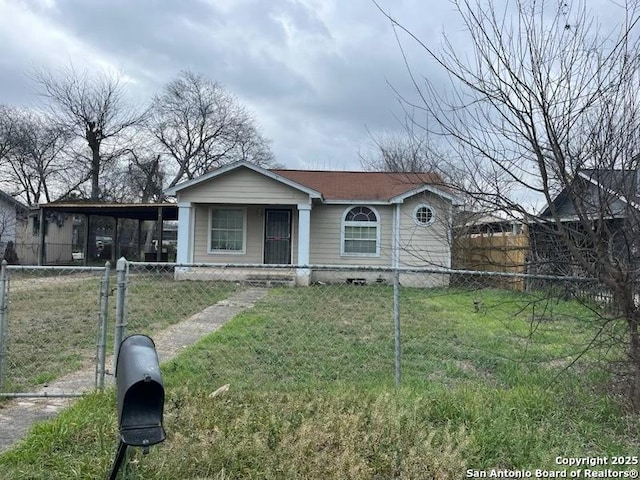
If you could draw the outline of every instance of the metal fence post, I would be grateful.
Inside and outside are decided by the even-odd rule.
[[[0,269],[0,392],[2,391],[5,377],[6,353],[7,331],[9,298],[7,261],[3,259]]]
[[[118,354],[120,345],[125,335],[127,323],[126,300],[128,261],[122,256],[117,262],[116,266],[117,276],[116,316],[114,343],[113,368],[114,375],[116,370]]]
[[[99,325],[97,347],[96,370],[96,388],[102,390],[104,387],[104,382],[106,371],[106,350],[107,336],[108,314],[108,299],[110,291],[110,262],[105,262],[105,269],[103,277],[101,281],[100,296],[100,304]]]
[[[395,373],[395,384],[397,388],[401,385],[401,342],[400,319],[400,271],[396,268],[393,274],[393,305],[394,327],[394,351]]]

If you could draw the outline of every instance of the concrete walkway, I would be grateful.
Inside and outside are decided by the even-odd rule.
[[[169,360],[204,336],[216,330],[239,313],[250,308],[267,293],[267,288],[249,288],[240,291],[228,298],[209,307],[187,319],[153,335],[160,362]],[[31,427],[37,422],[55,417],[63,409],[71,405],[77,398],[48,397],[50,398],[28,398],[14,399],[0,405],[0,453],[11,448],[26,435]],[[43,388],[40,392],[52,394],[68,392],[84,392],[94,389],[95,365],[91,367],[65,376]],[[106,364],[108,370],[112,364],[112,360],[109,356]]]

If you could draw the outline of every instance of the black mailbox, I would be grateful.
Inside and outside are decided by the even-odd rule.
[[[164,389],[157,354],[153,340],[146,335],[131,335],[121,342],[116,367],[118,413],[121,441],[124,445],[146,447],[162,442],[166,436],[163,426]]]

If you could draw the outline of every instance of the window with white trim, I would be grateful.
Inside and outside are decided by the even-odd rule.
[[[358,206],[348,209],[343,217],[342,228],[342,255],[368,256],[379,256],[379,219],[377,213],[371,208],[364,206]]]
[[[413,218],[415,223],[420,226],[426,226],[432,224],[435,218],[435,213],[434,209],[430,206],[425,204],[422,204],[417,206],[414,210]]]
[[[210,234],[209,251],[215,253],[245,253],[246,221],[245,210],[241,209],[221,208],[211,208],[210,212]]]

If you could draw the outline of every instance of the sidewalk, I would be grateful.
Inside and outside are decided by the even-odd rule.
[[[267,288],[249,288],[236,293],[230,297],[211,306],[183,321],[173,325],[153,336],[160,362],[169,360],[204,336],[214,331],[241,312],[251,307],[266,294]],[[31,427],[37,422],[55,417],[63,409],[73,404],[76,398],[39,398],[14,399],[0,405],[0,453],[11,448],[26,435]],[[91,391],[94,387],[95,366],[65,376],[40,391],[50,393]],[[113,360],[107,357],[107,369],[111,367]]]

